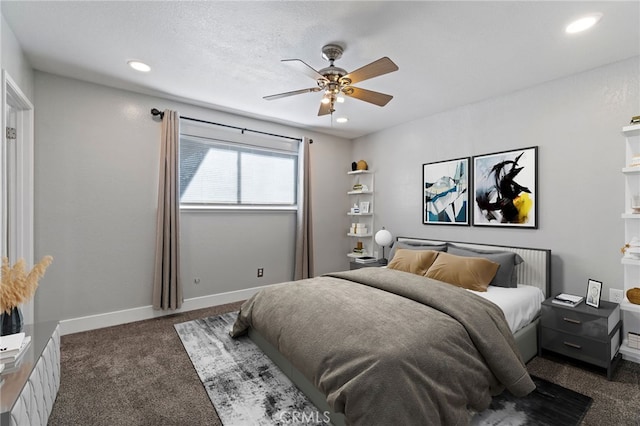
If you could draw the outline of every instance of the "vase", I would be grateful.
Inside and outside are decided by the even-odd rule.
[[[21,311],[18,307],[13,307],[9,313],[3,312],[0,316],[0,320],[1,334],[2,336],[21,332],[23,327],[23,319]]]

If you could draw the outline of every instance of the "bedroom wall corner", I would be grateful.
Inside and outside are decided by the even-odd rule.
[[[1,4],[0,6],[0,32],[1,36],[0,49],[1,67],[6,70],[28,99],[33,103],[34,101],[34,71],[28,60],[23,53],[22,49],[11,28],[1,13]]]
[[[376,170],[376,223],[385,225],[394,235],[544,248],[552,249],[552,292],[585,293],[589,277],[604,282],[603,299],[609,296],[608,288],[622,288],[622,269],[620,265],[620,248],[624,243],[623,223],[620,216],[624,206],[624,181],[620,171],[624,164],[624,140],[620,129],[629,123],[630,117],[639,113],[640,97],[640,56],[628,59],[495,98],[484,100],[417,120],[355,140],[353,153],[367,156]],[[539,230],[423,225],[421,216],[422,204],[421,192],[422,164],[437,161],[521,148],[539,145]]]
[[[248,118],[186,103],[109,87],[37,71],[35,75],[36,135],[36,244],[36,257],[50,253],[55,259],[36,295],[36,321],[90,319],[97,324],[113,325],[115,312],[134,312],[135,319],[149,314],[154,252],[160,124],[149,116],[151,108],[173,108],[184,115],[296,137],[307,136],[312,138],[313,209],[316,274],[346,268],[344,224],[336,222],[335,217],[344,217],[346,175],[332,171],[350,152],[350,141],[287,126]],[[181,218],[182,277],[185,301],[217,301],[220,294],[242,296],[246,290],[292,279],[293,252],[295,213],[277,212],[256,216],[255,212],[212,212],[182,212]],[[262,279],[256,277],[256,267],[263,267],[266,273]]]

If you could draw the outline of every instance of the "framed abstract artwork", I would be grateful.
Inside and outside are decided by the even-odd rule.
[[[473,226],[512,227],[537,229],[537,213],[538,207],[537,192],[537,156],[538,146],[516,150],[494,153],[473,157],[473,185],[474,191],[473,214]]]
[[[469,173],[470,157],[423,164],[423,224],[446,225],[470,225],[469,208]]]

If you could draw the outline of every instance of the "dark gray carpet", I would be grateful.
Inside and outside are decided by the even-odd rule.
[[[238,313],[227,313],[218,316],[181,323],[174,326],[224,425],[284,425],[293,416],[306,419],[313,419],[321,416],[318,410],[247,336],[234,340],[228,335]],[[516,398],[507,391],[494,398],[489,409],[476,415],[470,423],[475,426],[578,426],[592,403],[591,398],[540,378],[533,377],[537,387],[535,391],[523,398]],[[324,424],[311,421],[303,424]]]
[[[61,336],[61,384],[48,424],[50,426],[115,426],[185,426],[218,426],[222,425],[173,327],[175,323],[238,310],[241,303],[234,303],[106,328]]]
[[[174,328],[174,324],[238,310],[241,303],[234,303],[106,328],[62,336],[61,341],[61,385],[49,421],[49,426],[86,425],[164,425],[217,426],[222,425]],[[564,358],[535,357],[527,366],[530,373],[593,398],[593,402],[581,426],[621,425],[626,426],[640,426],[640,365],[623,360],[617,368],[612,381],[608,381],[602,370],[568,362]]]

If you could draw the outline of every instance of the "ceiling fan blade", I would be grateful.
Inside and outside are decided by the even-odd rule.
[[[355,87],[351,86],[347,86],[342,91],[345,95],[367,102],[372,103],[379,106],[385,106],[393,97],[393,96],[382,93],[360,88]]]
[[[273,100],[282,98],[295,95],[314,92],[317,92],[321,90],[319,87],[314,87],[312,88],[304,89],[276,94],[262,97],[264,98],[262,99],[269,100]]]
[[[331,105],[328,103],[321,103],[320,106],[318,114],[318,116],[322,116],[324,115],[331,114]]]
[[[383,57],[348,74],[344,78],[350,79],[352,84],[395,71],[399,69],[397,65],[387,57]]]
[[[327,79],[316,70],[307,64],[303,61],[298,59],[283,59],[281,61],[315,80],[321,79],[325,80]]]

